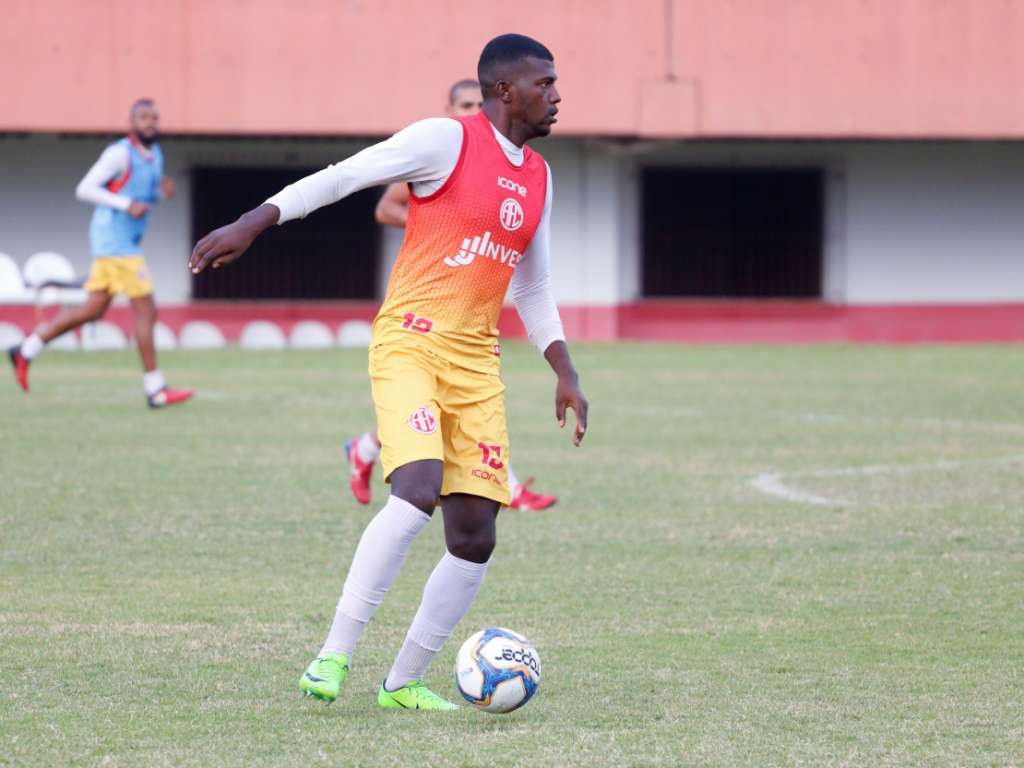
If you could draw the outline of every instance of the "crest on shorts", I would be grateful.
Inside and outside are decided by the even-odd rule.
[[[412,413],[408,418],[407,422],[411,429],[418,433],[426,435],[433,434],[437,429],[437,420],[427,406],[422,406]]]

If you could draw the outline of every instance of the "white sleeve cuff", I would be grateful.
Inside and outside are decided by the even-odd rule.
[[[548,276],[544,274],[542,278],[526,285],[517,284],[513,286],[512,298],[518,314],[526,329],[530,341],[543,353],[552,342],[565,339],[564,332],[557,307],[553,297]]]
[[[538,349],[543,354],[549,346],[556,341],[566,341],[563,326],[560,319],[553,319],[543,323],[528,332],[530,340]]]
[[[302,218],[306,215],[306,207],[301,195],[293,186],[289,185],[265,201],[265,203],[275,205],[280,211],[277,224],[281,224],[291,220]]]

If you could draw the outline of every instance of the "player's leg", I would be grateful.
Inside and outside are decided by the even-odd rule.
[[[444,388],[442,427],[445,444],[444,480],[441,491],[447,550],[428,579],[419,608],[399,653],[379,693],[380,705],[412,708],[451,709],[453,705],[424,688],[421,681],[429,664],[473,602],[483,580],[496,538],[496,517],[501,504],[509,501],[506,466],[508,447],[504,409],[503,386],[497,376],[453,368]]]
[[[41,326],[23,340],[22,344],[8,350],[9,358],[14,368],[14,372],[19,384],[23,390],[28,391],[28,369],[31,362],[49,342],[65,333],[102,317],[110,303],[112,296],[106,289],[90,290],[83,305],[76,307],[68,307],[61,310],[56,317]]]
[[[500,504],[495,500],[464,494],[452,494],[442,498],[446,546],[446,552],[436,566],[424,587],[421,603],[400,651],[379,693],[379,702],[384,706],[427,709],[455,709],[454,705],[423,686],[422,679],[429,665],[472,604],[483,581],[496,539],[496,519]]]
[[[133,316],[134,333],[144,372],[149,373],[157,370],[157,358],[154,337],[154,329],[158,313],[151,293],[144,296],[130,299]]]
[[[435,373],[417,355],[377,349],[371,352],[370,369],[379,428],[383,446],[382,459],[386,479],[392,484],[392,492],[384,506],[366,527],[353,557],[327,638],[317,659],[300,679],[300,691],[330,702],[336,698],[354,654],[357,642],[400,571],[413,542],[430,518],[441,490],[443,449],[438,422]]]
[[[87,323],[99,320],[106,312],[112,299],[112,295],[106,291],[92,291],[87,294],[86,302],[78,307],[68,307],[63,309],[50,321],[42,325],[36,332],[44,345],[58,337]]]
[[[351,491],[358,502],[362,504],[369,504],[371,499],[371,487],[370,483],[373,467],[380,455],[381,449],[380,440],[376,432],[366,432],[359,436],[351,438],[345,443],[344,449],[349,468],[349,482]]]
[[[364,530],[352,560],[328,635],[317,658],[300,679],[300,690],[307,695],[327,701],[335,700],[346,675],[358,641],[401,569],[413,542],[430,519],[441,485],[442,464],[441,460],[419,460],[398,468],[391,474],[392,493],[386,504],[368,524]]]
[[[148,405],[153,408],[179,404],[189,400],[195,393],[191,390],[181,390],[168,387],[162,373],[158,368],[154,334],[158,313],[153,296],[153,288],[146,263],[142,257],[122,258],[119,263],[119,277],[121,290],[129,297],[132,312],[134,333],[143,368],[143,386]]]

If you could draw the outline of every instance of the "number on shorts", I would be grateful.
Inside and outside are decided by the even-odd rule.
[[[502,469],[504,465],[500,459],[501,451],[501,445],[487,444],[481,442],[477,445],[482,451],[482,463],[493,469],[498,470]]]

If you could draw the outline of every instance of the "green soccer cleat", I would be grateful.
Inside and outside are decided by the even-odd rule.
[[[313,661],[301,677],[299,683],[300,691],[306,695],[330,703],[336,700],[341,686],[345,679],[349,670],[348,657],[344,654],[328,652]]]
[[[391,709],[412,709],[442,711],[450,711],[459,709],[459,707],[426,687],[423,682],[417,680],[407,684],[394,691],[387,691],[382,683],[378,695],[378,702],[381,707]]]

